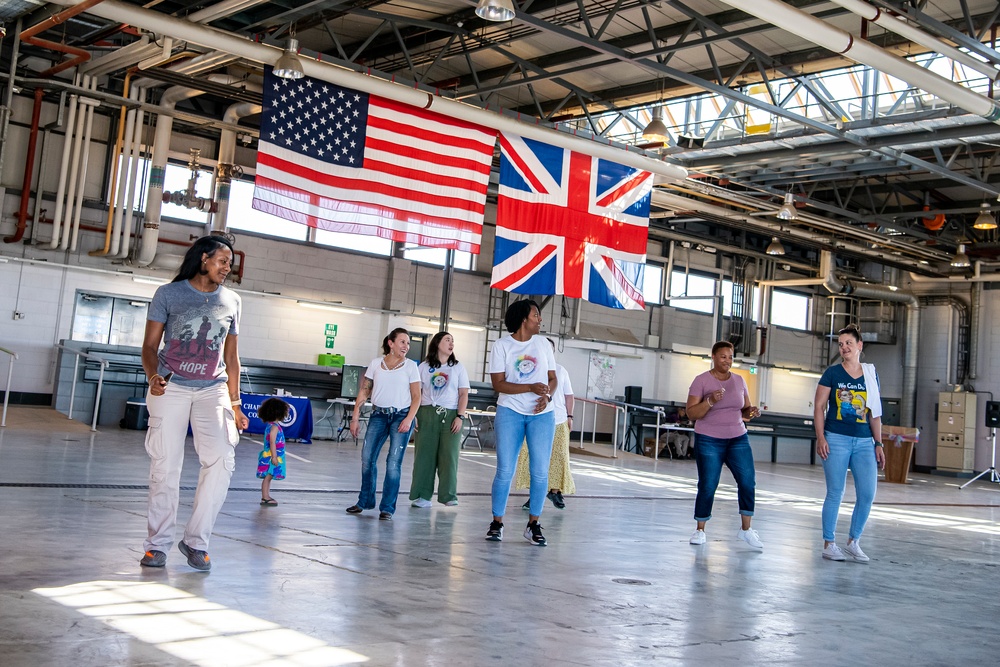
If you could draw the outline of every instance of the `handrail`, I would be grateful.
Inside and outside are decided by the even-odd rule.
[[[662,422],[666,412],[662,406],[648,407],[640,405],[614,401],[615,403],[623,407],[625,412],[632,411],[641,411],[653,413],[657,415],[655,440],[654,449],[654,459],[658,459],[658,447]],[[623,442],[624,449],[626,438],[625,434],[628,428],[628,420],[624,419],[622,424]],[[637,435],[637,441],[641,436],[641,426],[640,431]],[[637,449],[641,443],[637,442]]]
[[[10,356],[9,360],[8,373],[6,388],[4,395],[2,418],[0,418],[0,427],[5,427],[12,378],[13,362],[18,359],[18,355],[14,352],[0,346],[0,351]]]
[[[618,428],[619,412],[624,413],[624,408],[615,403],[604,400],[589,399],[581,397],[574,397],[574,405],[580,403],[582,407],[580,418],[580,448],[584,449],[583,443],[585,423],[588,404],[593,404],[595,407],[594,417],[592,421],[591,436],[591,444],[596,443],[597,412],[601,407],[610,408],[615,411],[615,426],[612,430],[612,446],[613,458],[617,458],[618,442]]]
[[[103,384],[104,373],[109,365],[109,361],[97,355],[79,350],[60,344],[56,344],[55,348],[62,349],[75,355],[73,381],[68,412],[68,419],[72,420],[72,415],[75,398],[75,393],[78,377],[78,371],[80,356],[98,361],[100,365],[100,372],[96,391],[94,411],[91,430],[96,431],[100,403]]]

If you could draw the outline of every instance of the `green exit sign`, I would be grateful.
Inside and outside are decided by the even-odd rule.
[[[753,366],[749,368],[749,373],[752,375],[756,375],[759,369],[755,366]]]

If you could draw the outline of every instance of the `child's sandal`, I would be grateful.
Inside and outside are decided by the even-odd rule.
[[[260,505],[263,506],[275,506],[278,504],[276,500],[272,498],[262,498]]]

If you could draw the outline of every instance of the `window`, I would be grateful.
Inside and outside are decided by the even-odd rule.
[[[258,233],[295,240],[306,240],[309,228],[307,225],[283,219],[273,215],[256,210],[252,207],[254,183],[246,181],[233,180],[231,184],[229,206],[227,218],[227,227],[235,229]]]
[[[714,278],[692,273],[686,274],[682,271],[673,271],[671,275],[670,297],[715,297],[716,282]],[[714,299],[710,298],[702,299],[693,299],[689,298],[681,299],[671,298],[668,305],[675,308],[709,314],[714,313]]]
[[[403,249],[403,257],[409,260],[423,263],[444,266],[447,258],[447,250],[442,248],[430,248],[422,247],[412,244],[406,244]],[[454,264],[455,269],[472,270],[472,257],[471,253],[460,251],[455,251]]]
[[[732,317],[733,282],[730,280],[723,280],[722,285],[723,307],[723,316],[728,317]],[[755,305],[759,303],[760,295],[760,288],[757,286],[753,286],[752,299],[747,305],[753,309],[749,314],[755,323],[757,320],[757,309]]]
[[[317,229],[315,239],[316,244],[380,255],[388,257],[392,254],[392,241],[380,237],[329,231]]]
[[[663,300],[663,282],[664,270],[662,266],[651,264],[646,264],[643,282],[643,298],[646,304],[662,304]]]
[[[150,172],[150,160],[140,158],[135,178],[133,208],[137,211],[145,211],[148,191]],[[186,166],[168,163],[165,170],[163,192],[179,192],[187,189],[191,170]],[[164,203],[161,209],[161,216],[203,224],[207,223],[209,213],[195,209],[190,209],[180,205]],[[213,195],[212,188],[212,170],[201,169],[196,183],[195,196],[211,199]],[[119,178],[125,161],[123,157],[119,157]]]
[[[776,290],[772,292],[770,324],[799,330],[808,331],[810,296],[797,293]]]

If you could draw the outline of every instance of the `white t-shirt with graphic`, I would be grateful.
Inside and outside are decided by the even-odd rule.
[[[401,366],[392,370],[386,370],[383,366],[383,357],[378,357],[371,362],[365,373],[364,377],[373,381],[371,400],[374,407],[404,409],[409,408],[411,402],[410,389],[410,384],[421,380],[416,362],[407,358]]]
[[[568,372],[562,365],[556,363],[556,375],[558,384],[553,396],[552,404],[554,408],[555,416],[555,422],[557,425],[568,421],[568,413],[566,403],[566,395],[572,396],[573,392]]]
[[[458,408],[459,396],[459,390],[463,388],[467,389],[471,386],[467,372],[463,364],[459,361],[453,366],[443,364],[437,368],[431,368],[428,362],[424,361],[419,366],[421,386],[421,405],[432,405],[454,410]]]
[[[557,370],[551,346],[548,340],[540,336],[534,336],[526,342],[520,342],[509,335],[501,338],[494,343],[491,351],[489,373],[504,373],[506,381],[517,384],[548,383],[548,372]],[[521,414],[530,415],[535,414],[535,407],[539,396],[531,391],[519,394],[500,394],[497,402],[498,406],[506,407]],[[555,410],[551,400],[542,413]]]

